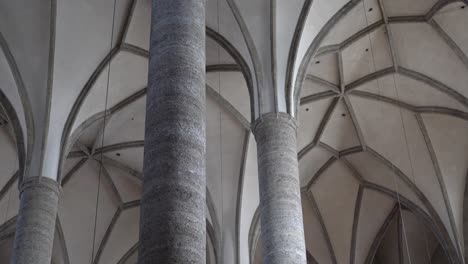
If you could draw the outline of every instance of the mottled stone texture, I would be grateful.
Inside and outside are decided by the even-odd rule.
[[[54,180],[43,177],[30,177],[25,179],[21,187],[20,196],[20,205],[17,223],[12,261],[13,264],[50,264],[52,252],[58,203],[59,187],[58,183]]]
[[[274,264],[307,264],[304,236],[298,165],[296,145],[296,122],[290,115],[279,113],[281,114],[268,114],[256,122],[254,129],[257,145],[259,176],[261,223],[261,237],[263,245],[263,263]]]
[[[206,185],[205,152],[206,139],[205,120],[205,0],[152,0],[152,25],[150,43],[150,53],[145,136],[144,172],[140,225],[140,233],[139,264],[169,263],[206,263],[205,194]]]
[[[468,173],[467,173],[465,185],[464,195],[463,204],[463,228],[464,246],[464,257],[465,263],[468,263]]]

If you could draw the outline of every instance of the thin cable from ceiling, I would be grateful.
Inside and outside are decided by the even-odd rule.
[[[403,112],[401,104],[401,102],[398,91],[398,86],[396,80],[396,76],[395,78],[396,73],[393,73],[392,76],[394,89],[397,101],[403,132],[404,137],[405,141],[405,145],[407,152],[408,159],[410,164],[411,172],[411,176],[414,183],[417,187],[417,183],[414,171],[414,166],[412,160],[412,159],[409,148],[409,143],[406,128],[404,121]],[[425,228],[423,228],[423,233],[425,245],[425,253],[427,254],[427,258],[430,264],[431,260],[431,255],[429,252],[428,240]],[[406,240],[406,244],[408,248],[408,243]]]
[[[405,143],[408,159],[410,164],[411,172],[411,177],[415,185],[417,186],[416,175],[415,177],[413,161],[411,155],[409,147],[409,142],[405,124],[404,121],[403,112],[399,95],[398,91],[398,87],[396,79],[396,73],[393,73],[392,76],[394,89],[398,104],[399,114],[400,112],[400,118],[404,135]],[[425,252],[427,255],[427,260],[431,263],[431,254],[429,253],[428,238],[425,228],[423,228],[423,233],[425,245]],[[386,27],[387,33],[387,39],[390,49],[396,49],[392,42],[393,40],[391,37],[390,27],[387,23]],[[381,8],[382,16],[386,16],[385,12],[384,1],[380,0],[379,2]],[[398,63],[395,57],[392,57],[392,61],[394,65],[395,69],[398,69]],[[408,242],[406,237],[406,243],[408,254],[409,256],[409,247]],[[403,215],[401,215],[403,223]],[[395,54],[397,52],[394,50]],[[408,260],[411,262],[411,259]]]
[[[411,260],[407,235],[405,221],[403,217],[400,194],[396,177],[395,169],[393,163],[391,162],[392,177],[395,188],[397,198],[398,208],[402,225],[402,231],[408,257],[409,264],[413,264]],[[375,72],[377,68],[375,60],[375,56],[373,43],[369,32],[368,36],[370,47],[373,66],[373,71]],[[370,26],[366,10],[365,1],[363,0],[362,1],[363,10],[366,21],[366,27]],[[380,84],[378,78],[377,80],[378,92],[380,104],[381,105],[380,110],[383,116],[383,103],[380,99]],[[381,13],[382,19],[384,19],[384,15],[382,11]],[[380,9],[383,10],[383,8]],[[400,109],[401,112],[401,106]]]
[[[98,182],[96,199],[95,212],[93,234],[92,252],[91,257],[90,264],[93,264],[94,260],[96,239],[97,224],[99,204],[100,191],[101,179],[103,163],[103,152],[100,152],[100,158],[98,164],[99,165]],[[106,93],[104,105],[103,130],[101,137],[101,147],[105,146],[104,145],[106,122],[108,111],[108,100],[110,79],[111,67],[112,60],[110,60],[108,67],[107,79],[106,88]],[[114,29],[115,24],[116,4],[116,0],[114,0],[113,7],[113,11],[111,32],[111,36],[109,46],[109,55],[111,52],[113,47]]]
[[[224,212],[224,197],[223,186],[224,188],[223,181],[223,159],[222,142],[223,144],[222,135],[222,111],[220,107],[219,110],[219,141],[220,163],[220,175],[221,185],[220,183],[221,191],[221,212]],[[220,35],[220,13],[219,0],[217,0],[217,30]],[[218,94],[222,97],[221,86],[221,71],[218,71]],[[217,56],[218,64],[221,64],[221,49],[220,45],[217,45]],[[220,246],[224,243],[224,232],[221,232],[221,237],[220,241],[221,245],[219,245],[221,250],[224,247]],[[221,214],[221,228],[225,227],[224,226],[224,216],[225,215]],[[224,255],[223,252],[218,252],[218,254],[221,254],[221,259],[224,259]]]

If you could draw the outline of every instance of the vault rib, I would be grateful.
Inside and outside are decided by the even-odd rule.
[[[396,50],[394,44],[393,37],[391,29],[389,25],[389,21],[383,0],[379,0],[378,3],[379,3],[379,7],[381,11],[387,33],[387,38],[389,45],[392,58],[393,65],[395,72],[398,72],[399,62],[398,64],[398,59],[396,54]]]
[[[206,67],[206,71],[207,73],[218,72],[242,72],[242,70],[239,65],[235,64],[214,64],[210,65],[207,65]]]
[[[75,173],[85,164],[88,159],[88,157],[83,157],[78,163],[74,165],[66,175],[62,178],[60,184],[61,182],[62,187],[64,187]]]
[[[346,85],[345,90],[345,92],[348,92],[357,88],[360,86],[369,82],[385,76],[390,74],[395,73],[395,71],[394,67],[389,67],[374,72],[360,78]]]
[[[143,173],[134,169],[127,165],[121,162],[104,155],[102,157],[102,162],[109,165],[119,169],[125,172],[139,180],[142,180],[143,176]]]
[[[216,262],[217,264],[219,260],[220,262],[219,255],[220,255],[218,251],[221,249],[218,246],[219,244],[216,238],[217,238],[215,231],[213,227],[210,222],[206,218],[206,231],[208,239],[210,240],[213,246],[213,249],[215,257]],[[207,259],[209,259],[208,257]]]
[[[131,148],[140,148],[144,147],[144,140],[137,140],[133,141],[130,141],[109,145],[96,149],[94,156],[95,156],[102,153],[102,154],[114,151],[123,150]]]
[[[346,107],[351,117],[352,122],[356,133],[358,137],[358,139],[363,150],[366,150],[366,145],[362,129],[359,124],[357,117],[357,116],[351,103],[347,95],[344,95],[343,97],[345,104]]]
[[[445,94],[459,102],[468,108],[468,99],[463,95],[454,89],[448,86],[443,83],[432,78],[419,72],[400,66],[399,69],[398,74],[420,82],[424,83],[437,90]],[[362,85],[369,82],[385,76],[391,74],[395,73],[394,67],[390,67],[372,73],[362,77],[346,85],[345,92],[346,94],[358,88]]]
[[[359,183],[363,183],[364,182],[364,178],[361,174],[355,167],[346,157],[343,157],[340,159],[351,172],[352,174],[356,179]]]
[[[342,50],[341,50],[336,53],[338,69],[338,73],[340,85],[339,87],[340,91],[340,93],[344,93],[346,84],[344,74],[344,66],[343,61]]]
[[[103,251],[106,245],[115,226],[118,220],[118,219],[122,212],[122,210],[119,206],[114,214],[112,219],[107,229],[106,230],[104,235],[100,243],[97,251],[94,257],[93,264],[98,264],[100,260]]]
[[[207,95],[211,96],[217,103],[219,107],[225,110],[229,113],[234,116],[237,121],[247,130],[250,130],[250,123],[233,105],[220,94],[216,91],[210,86],[206,84],[206,91]]]
[[[306,190],[310,190],[310,189],[314,183],[316,183],[320,176],[322,174],[332,165],[333,165],[336,160],[338,159],[332,156],[325,162],[313,176],[309,181],[306,186]]]
[[[380,228],[375,237],[372,243],[369,251],[365,261],[365,264],[372,264],[378,249],[394,217],[396,217],[399,211],[399,207],[398,204],[395,204],[392,209],[390,213],[387,216],[383,224]]]
[[[132,246],[120,259],[117,264],[126,264],[126,262],[132,255],[138,251],[139,243],[138,241],[137,243]]]
[[[119,204],[123,204],[124,201],[123,200],[120,193],[117,188],[112,178],[102,162],[103,161],[97,160],[96,160],[99,164],[100,165],[102,170],[102,175],[103,173],[104,177],[108,182],[111,186],[113,192],[116,197],[117,197],[118,201]]]
[[[296,118],[298,108],[301,90],[305,77],[308,66],[312,57],[317,54],[320,45],[322,41],[327,35],[335,24],[339,21],[355,7],[360,1],[349,1],[334,14],[322,28],[318,33],[313,41],[309,44],[305,53],[299,65],[296,82],[293,87],[290,88],[295,90],[292,92],[287,92],[287,96],[291,96],[293,98],[287,98],[294,102],[294,105],[290,107],[292,108],[291,111]]]
[[[317,204],[313,195],[310,191],[305,191],[305,195],[308,200],[311,204],[315,215],[319,221],[320,227],[321,225],[322,234],[326,241],[327,246],[330,256],[331,260],[333,264],[337,264],[337,259],[332,245],[331,240],[326,227],[324,221]]]
[[[1,225],[0,226],[0,242],[7,239],[12,238],[15,234],[15,229],[17,220],[17,216],[14,216]]]
[[[304,30],[308,15],[312,6],[313,2],[312,0],[305,0],[300,12],[293,36],[288,54],[288,58],[286,68],[286,98],[292,98],[291,94],[293,85],[293,80],[294,66],[297,59],[297,55],[303,31]],[[294,103],[294,100],[286,99],[287,107],[287,111],[292,115],[294,114],[291,107]],[[272,48],[272,52],[274,55],[274,48]],[[273,0],[272,3],[276,3]],[[275,71],[276,66],[273,70]],[[271,42],[274,44],[274,41]],[[275,84],[276,86],[276,79]]]
[[[127,38],[128,31],[134,14],[137,0],[131,0],[128,7],[127,8],[126,16],[123,24],[123,28],[120,33],[118,40],[118,43],[124,43],[126,38]]]
[[[414,193],[423,205],[428,211],[430,216],[433,220],[434,224],[437,228],[433,229],[434,234],[438,234],[439,240],[447,244],[445,248],[448,250],[455,250],[449,254],[451,254],[458,259],[460,256],[458,247],[450,248],[448,240],[451,244],[451,237],[442,237],[443,233],[440,233],[440,230],[445,230],[445,226],[437,212],[433,207],[427,198],[422,192],[409,178],[406,174],[402,172],[399,168],[373,149],[368,146],[367,151],[369,153],[399,177]],[[376,185],[369,182],[365,182],[366,186]],[[405,196],[400,196],[400,200]],[[384,188],[383,186],[377,185],[378,186]],[[397,192],[389,190],[391,192]],[[405,205],[406,206],[410,208],[409,206]],[[424,211],[424,215],[426,215]]]
[[[0,202],[6,194],[10,189],[11,187],[16,181],[19,177],[20,172],[18,171],[16,171],[9,179],[5,184],[3,187],[0,191]]]
[[[457,56],[463,63],[468,70],[468,58],[466,54],[463,51],[456,43],[444,30],[434,19],[432,19],[427,22],[431,25],[431,26],[444,41]]]
[[[397,217],[397,224],[398,242],[397,240],[398,246],[398,250],[399,264],[404,264],[404,245],[403,247],[404,239],[403,234],[404,228],[403,224],[402,211],[400,206],[400,212]]]
[[[357,233],[359,224],[360,212],[362,205],[363,194],[364,188],[361,184],[359,187],[355,203],[352,231],[350,249],[350,264],[354,264],[355,262],[355,257],[356,251],[355,253],[356,248],[357,238]]]
[[[399,199],[402,205],[408,208],[412,212],[421,217],[437,238],[449,257],[452,264],[457,263],[461,263],[459,260],[459,256],[457,250],[453,245],[450,238],[447,233],[444,225],[439,216],[438,216],[433,209],[429,215],[421,208],[403,195],[398,194],[394,191],[380,185],[366,181],[362,184],[365,188],[376,191],[385,195],[395,200]]]
[[[316,146],[318,145],[313,142],[312,142],[308,144],[298,152],[298,160],[300,160],[311,150]]]
[[[322,135],[330,119],[332,114],[336,108],[337,105],[340,100],[340,98],[333,98],[332,101],[328,107],[318,127],[312,142],[315,144],[316,144],[319,142]]]
[[[318,262],[308,250],[306,249],[307,264],[319,264]]]
[[[325,91],[323,92],[322,92],[314,94],[301,98],[300,104],[303,105],[317,101],[324,99],[330,98],[331,97],[335,97],[340,96],[333,91]]]
[[[340,87],[328,81],[316,76],[311,74],[307,74],[306,76],[306,80],[313,82],[326,87],[331,90],[338,94],[340,93]]]
[[[149,51],[135,45],[127,43],[122,43],[121,46],[121,50],[138,56],[149,59]]]
[[[417,121],[424,140],[433,165],[433,168],[437,178],[439,184],[439,188],[441,189],[443,195],[444,201],[445,206],[448,214],[453,235],[457,243],[457,248],[459,255],[460,253],[461,247],[459,243],[458,233],[456,230],[455,220],[451,204],[448,195],[447,189],[443,178],[442,173],[437,156],[434,149],[422,116],[420,114],[416,114],[416,119]]]
[[[87,155],[83,152],[80,150],[76,151],[72,151],[68,153],[67,159],[76,158],[80,158],[87,157]]]
[[[425,16],[426,20],[427,21],[431,20],[435,14],[439,11],[444,7],[449,4],[457,2],[462,2],[463,4],[463,1],[459,0],[439,0],[439,1],[435,3]]]
[[[459,110],[446,107],[436,106],[417,106],[409,104],[399,100],[384,96],[372,93],[361,91],[354,90],[349,93],[351,95],[371,100],[385,103],[399,107],[405,109],[414,113],[427,114],[437,114],[446,115],[462,119],[468,121],[468,113]]]
[[[242,152],[240,168],[239,173],[238,188],[236,204],[236,222],[235,226],[236,238],[236,252],[235,254],[236,258],[236,262],[239,262],[240,256],[240,251],[241,241],[240,237],[241,225],[242,201],[243,196],[244,192],[243,188],[246,171],[248,153],[249,149],[249,143],[252,139],[251,138],[251,134],[250,130],[246,129],[245,131],[243,143],[243,148]],[[221,233],[216,215],[214,217],[214,220],[212,216],[212,220],[218,227],[218,234]],[[209,192],[207,187],[207,203],[213,203],[211,195],[208,196]],[[222,263],[221,256],[219,256],[218,263]],[[213,214],[215,214],[214,211],[214,204],[213,207]],[[218,243],[216,246],[222,247]],[[221,237],[223,235],[218,235]]]
[[[97,80],[106,67],[111,61],[117,55],[120,50],[120,44],[115,47],[107,54],[94,71],[87,81],[83,88],[80,92],[71,109],[64,126],[63,133],[61,140],[61,156],[67,155],[67,151],[72,147],[68,145],[71,134],[71,130],[75,122],[79,112],[87,96]],[[58,175],[61,175],[62,158],[58,167]]]
[[[63,229],[61,223],[60,218],[57,213],[56,224],[56,231],[59,241],[61,247],[64,260],[65,263],[63,264],[70,264],[68,250],[65,239]]]

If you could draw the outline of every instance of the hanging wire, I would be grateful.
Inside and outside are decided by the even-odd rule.
[[[401,219],[403,235],[404,240],[408,257],[409,264],[412,264],[411,257],[409,251],[409,247],[406,230],[405,221],[403,216],[401,203],[400,194],[396,177],[395,168],[392,162],[390,162],[391,166],[393,183],[394,183],[397,199],[398,207]],[[373,66],[373,71],[375,72],[377,68],[375,61],[375,56],[373,44],[372,40],[369,32],[368,37],[369,41],[372,60]],[[383,116],[383,106],[382,108],[383,102],[380,100],[381,96],[381,89],[379,80],[377,78],[377,86],[379,98],[380,106],[380,111]],[[369,23],[367,14],[366,9],[365,2],[366,1],[362,0],[363,11],[365,15],[366,23],[366,27],[368,27]],[[380,14],[383,16],[385,14]],[[399,106],[400,110],[401,112],[401,108]],[[394,73],[393,76],[394,78]]]
[[[219,105],[219,133],[220,135],[219,140],[220,162],[221,189],[221,212],[225,211],[224,210],[224,196],[223,187],[224,189],[223,180],[223,166],[222,135],[222,114],[221,105]],[[220,13],[219,0],[217,0],[217,30],[219,34],[220,32]],[[221,71],[218,71],[218,93],[220,97],[221,95]],[[221,48],[219,44],[218,43],[217,48],[218,64],[221,64]],[[225,226],[224,225],[224,217],[222,213],[221,215],[221,227]],[[224,232],[221,232],[221,236],[220,243],[224,243]],[[221,251],[217,254],[222,254],[221,256],[225,255],[224,254],[223,255]],[[220,249],[222,248],[221,246]]]
[[[93,239],[91,259],[91,264],[93,263],[94,259],[95,248],[96,238],[97,225],[98,215],[101,179],[103,163],[103,154],[101,151],[99,161],[99,165],[98,182],[96,199],[95,214],[94,222]],[[107,114],[108,116],[108,102],[109,88],[111,68],[112,58],[109,62],[107,76],[106,93],[105,98],[104,111],[103,124],[101,138],[101,146],[104,146],[105,133]],[[116,0],[114,0],[112,22],[111,35],[109,47],[109,54],[111,53],[113,46],[114,30],[115,22],[116,4]]]
[[[411,155],[409,148],[409,143],[405,124],[403,114],[403,112],[399,95],[398,90],[395,74],[392,74],[393,83],[396,97],[399,110],[402,127],[404,135],[406,148],[409,161],[411,170],[411,176],[413,181],[415,185],[417,185],[416,176],[415,178],[414,168]],[[431,262],[431,260],[427,238],[426,230],[423,227],[423,233],[425,245],[425,251],[427,255],[429,262]]]
[[[414,171],[414,169],[413,160],[410,152],[409,143],[408,137],[404,120],[403,112],[399,95],[397,82],[396,79],[396,73],[393,73],[392,76],[393,84],[396,97],[402,125],[403,133],[405,141],[405,144],[410,165],[411,171],[411,176],[413,181],[416,186],[417,184],[416,177]],[[425,245],[425,251],[427,255],[429,262],[431,262],[431,259],[429,251],[428,240],[426,232],[426,231],[423,227],[423,233]],[[406,240],[408,253],[409,254],[408,244]],[[388,42],[393,41],[388,37]],[[387,31],[391,30],[390,29],[387,25]],[[391,36],[389,34],[392,32],[387,32],[388,36]],[[398,62],[394,61],[392,62],[395,64]],[[390,47],[393,43],[389,43]],[[384,8],[382,5],[382,10],[384,10]],[[383,2],[380,3],[383,5]],[[402,222],[403,224],[403,220],[402,218]]]

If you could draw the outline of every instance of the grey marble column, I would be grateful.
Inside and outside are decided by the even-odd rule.
[[[20,192],[20,205],[16,229],[12,261],[13,264],[50,264],[51,260],[53,245],[58,204],[59,186],[55,180],[43,177],[30,177],[24,179]]]
[[[291,116],[282,113],[278,115],[272,113],[265,115],[254,124],[254,132],[257,144],[260,195],[261,229],[261,237],[263,245],[263,263],[274,264],[306,264],[306,254],[301,201],[296,144],[296,122]]]
[[[169,263],[206,263],[205,190],[206,190],[205,155],[206,150],[205,113],[205,0],[152,0],[152,25],[150,41],[150,53],[146,116],[143,189],[141,205],[139,264]]]

